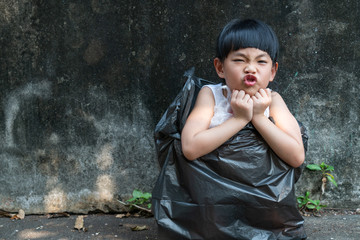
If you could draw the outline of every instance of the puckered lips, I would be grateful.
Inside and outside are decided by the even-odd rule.
[[[246,75],[244,78],[244,82],[246,86],[252,86],[256,84],[257,80],[257,78],[253,75]]]

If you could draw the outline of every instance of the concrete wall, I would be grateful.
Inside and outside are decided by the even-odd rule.
[[[28,213],[61,212],[117,211],[122,208],[116,201],[117,196],[125,198],[136,188],[150,192],[159,172],[153,140],[153,128],[184,82],[183,73],[191,67],[195,67],[197,76],[218,82],[212,66],[216,36],[225,23],[234,18],[256,17],[270,24],[278,34],[281,46],[280,68],[273,87],[280,92],[297,118],[307,126],[310,135],[307,163],[320,163],[324,161],[336,168],[334,174],[339,184],[338,189],[330,186],[322,199],[332,207],[357,207],[360,202],[359,92],[360,20],[360,5],[357,0],[339,1],[304,0],[300,1],[164,1],[127,1],[93,0],[86,1],[28,0],[20,1],[0,0],[0,78],[1,84],[0,139],[0,209],[13,212],[21,208]],[[298,195],[308,189],[317,193],[321,180],[313,173],[306,171],[298,184]]]

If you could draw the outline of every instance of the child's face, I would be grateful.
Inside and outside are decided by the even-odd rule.
[[[273,81],[277,70],[278,64],[273,65],[272,61],[268,53],[265,52],[256,48],[245,48],[230,52],[224,61],[222,63],[217,57],[214,61],[214,64],[219,77],[224,78],[228,87],[232,90],[243,90],[252,97],[260,89],[264,89],[268,86],[269,82]]]

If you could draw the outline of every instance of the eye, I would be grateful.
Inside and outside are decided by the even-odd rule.
[[[237,62],[244,62],[244,60],[242,59],[235,59],[232,61]]]
[[[265,60],[259,60],[258,63],[263,64],[267,64],[267,61]]]

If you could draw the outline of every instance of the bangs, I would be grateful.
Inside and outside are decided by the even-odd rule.
[[[218,38],[217,49],[217,57],[222,61],[226,58],[231,51],[236,51],[243,48],[256,48],[261,50],[267,52],[274,63],[277,61],[279,45],[278,40],[275,34],[271,28],[267,25],[259,21],[253,20],[248,20],[242,21],[236,20],[229,23],[223,30],[220,34]]]

